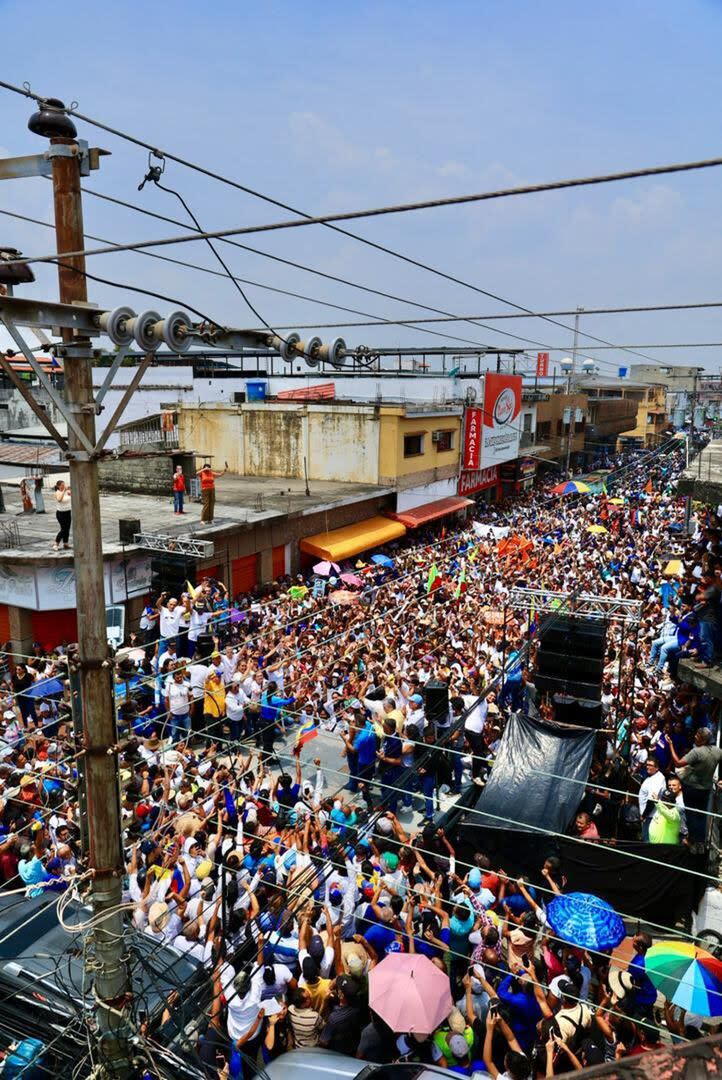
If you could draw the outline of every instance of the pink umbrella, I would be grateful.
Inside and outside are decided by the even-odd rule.
[[[448,976],[438,968],[424,954],[390,953],[369,974],[370,1007],[397,1033],[431,1034],[448,1015],[453,1005]]]
[[[331,574],[332,570],[339,574],[340,568],[337,564],[327,561],[323,561],[313,566],[313,570],[315,574],[326,577]]]
[[[345,573],[340,575],[341,580],[345,583],[352,586],[362,587],[364,584],[363,580],[357,575],[350,573]]]

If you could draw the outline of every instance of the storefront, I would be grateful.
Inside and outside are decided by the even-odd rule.
[[[497,503],[501,497],[501,486],[498,464],[482,469],[467,471],[461,471],[458,482],[458,492],[460,496],[472,497],[480,502],[489,503]]]
[[[531,490],[535,481],[537,462],[532,458],[520,458],[515,461],[504,463],[501,467],[501,481],[504,495],[521,494]]]

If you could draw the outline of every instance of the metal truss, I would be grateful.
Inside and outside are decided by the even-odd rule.
[[[637,625],[641,622],[643,605],[641,601],[590,594],[558,592],[543,589],[513,588],[507,601],[507,607],[539,613],[564,614],[601,621],[615,620],[632,625]]]
[[[134,534],[134,542],[140,547],[146,550],[162,553],[169,553],[199,558],[210,558],[214,553],[214,546],[213,542],[186,536],[182,537],[158,533],[141,533]]]

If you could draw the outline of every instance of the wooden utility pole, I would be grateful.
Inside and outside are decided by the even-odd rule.
[[[102,541],[97,458],[68,425],[68,444],[78,625],[79,674],[88,847],[85,858],[92,877],[95,956],[94,988],[103,1065],[107,1076],[126,1077],[133,1071],[128,1056],[128,1029],[121,1016],[131,988],[123,941],[122,893],[123,857],[117,759],[117,732],[110,658],[107,641]],[[60,301],[64,303],[87,302],[84,256],[63,260],[62,252],[83,250],[84,245],[79,148],[74,138],[50,136],[57,252],[63,265],[58,268]],[[93,394],[91,341],[65,329],[65,396],[67,407],[91,446],[95,446],[95,406]]]

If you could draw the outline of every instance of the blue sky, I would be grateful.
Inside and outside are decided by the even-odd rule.
[[[721,155],[719,103],[722,98],[722,4],[718,0],[582,3],[564,2],[324,3],[127,3],[102,7],[96,3],[0,0],[3,78],[79,104],[80,110],[313,214]],[[534,310],[722,299],[720,169],[354,223],[353,230]],[[253,247],[458,314],[500,312],[505,306],[317,227],[249,239]],[[90,271],[176,296],[230,325],[257,325],[230,282],[129,253],[94,258]],[[388,318],[422,316],[422,311],[328,282],[249,253],[223,247],[233,271],[244,277]],[[584,317],[582,327],[614,343],[722,341],[722,315],[719,311]],[[278,220],[286,213],[169,162],[164,180],[181,191],[207,229]],[[146,168],[146,152],[79,123],[79,135],[113,152],[87,185],[181,219],[185,213],[171,195],[137,186]],[[87,198],[85,230],[118,242],[170,235],[172,227]],[[249,296],[270,324],[321,323],[355,317],[249,286]],[[516,343],[499,332],[518,333],[546,345],[568,347],[572,334],[536,319],[500,322],[497,333],[461,323],[448,331],[481,343]],[[0,90],[0,154],[36,153],[43,144],[26,130],[29,102]],[[49,184],[38,180],[2,183],[0,207],[50,220]],[[419,345],[440,340],[406,328],[350,328],[342,332],[349,343]],[[0,218],[0,239],[35,254],[52,251],[51,231]],[[698,363],[719,371],[722,349],[646,352],[666,362]],[[124,290],[91,285],[92,300],[150,306]],[[174,248],[175,256],[215,268],[211,253],[196,244]],[[54,274],[40,270],[36,295],[54,295]],[[635,359],[622,353],[599,352],[606,370]]]

